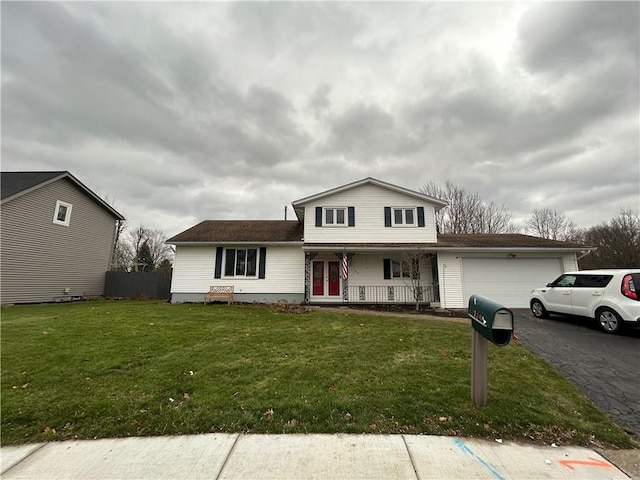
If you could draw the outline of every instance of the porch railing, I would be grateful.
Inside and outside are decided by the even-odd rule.
[[[412,304],[416,302],[412,288],[405,286],[369,286],[349,285],[349,303],[379,303],[402,304]],[[433,293],[433,286],[420,286],[420,302],[431,302],[435,301]]]

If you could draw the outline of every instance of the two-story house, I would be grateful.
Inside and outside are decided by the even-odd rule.
[[[576,254],[588,250],[584,246],[517,234],[501,235],[443,235],[437,233],[435,213],[447,205],[444,201],[372,178],[364,179],[294,201],[295,221],[204,221],[168,240],[176,249],[172,286],[172,302],[201,302],[211,286],[233,286],[236,302],[285,302],[318,304],[391,303],[413,304],[417,300],[446,308],[464,308],[471,294],[484,294],[511,307],[526,307],[530,290],[552,280],[564,271],[577,268]]]
[[[105,274],[109,269],[114,243],[117,222],[124,221],[123,216],[71,174],[66,171],[18,171],[1,173],[1,298],[2,304],[48,302],[103,295]]]

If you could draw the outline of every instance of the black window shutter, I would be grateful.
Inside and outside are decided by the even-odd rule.
[[[355,225],[355,207],[348,207],[348,226],[350,227],[354,227]]]
[[[418,227],[425,227],[425,218],[424,207],[419,207],[417,208],[418,220]]]
[[[318,227],[322,227],[322,216],[323,210],[322,212],[322,207],[316,207],[316,215],[315,226]]]
[[[385,227],[391,227],[391,207],[384,207]]]
[[[260,247],[259,272],[258,275],[259,280],[260,279],[264,279],[266,276],[266,247]]]
[[[391,259],[383,259],[383,263],[384,279],[391,279]]]
[[[214,278],[218,279],[221,278],[222,267],[223,247],[217,247],[216,250],[215,269]]]

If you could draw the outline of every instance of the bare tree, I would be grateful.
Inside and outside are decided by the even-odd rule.
[[[544,208],[542,209],[534,209],[533,213],[525,219],[525,227],[527,232],[539,237],[555,240],[560,240],[564,241],[574,238],[578,235],[578,226],[564,214],[550,208]]]
[[[425,286],[422,281],[422,270],[428,266],[428,262],[431,255],[417,250],[404,252],[401,259],[402,265],[401,269],[403,273],[409,273],[405,276],[403,275],[403,282],[411,292],[415,303],[415,308],[417,312],[420,308],[420,304],[424,299]]]
[[[113,255],[112,254],[111,270],[116,271],[127,271],[132,262],[132,258],[130,250],[127,245],[123,242],[123,233],[127,227],[127,221],[117,221],[115,229],[116,229],[115,236]]]
[[[488,234],[511,233],[517,231],[517,227],[511,222],[512,214],[505,206],[494,202],[489,203],[482,201],[477,193],[469,191],[462,187],[455,185],[448,179],[444,187],[432,181],[422,186],[420,191],[424,194],[444,200],[448,202],[448,206],[436,213],[436,220],[439,233],[466,234]]]
[[[585,230],[579,240],[586,245],[598,247],[593,253],[581,259],[579,263],[581,269],[607,268],[640,268],[640,216],[628,209],[621,209],[619,214],[609,221]]]
[[[135,229],[124,233],[120,232],[118,241],[116,245],[114,257],[114,268],[119,270],[132,271],[140,271],[143,262],[147,270],[152,263],[154,268],[158,266],[165,260],[171,261],[173,257],[173,251],[169,245],[165,244],[165,236],[163,232],[159,230],[152,230],[141,225]],[[144,252],[145,262],[139,261],[144,246]]]

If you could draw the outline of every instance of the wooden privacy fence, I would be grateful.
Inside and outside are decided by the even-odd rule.
[[[157,272],[112,272],[110,271],[106,273],[104,292],[104,296],[108,298],[135,298],[158,299],[170,299],[171,275]]]

